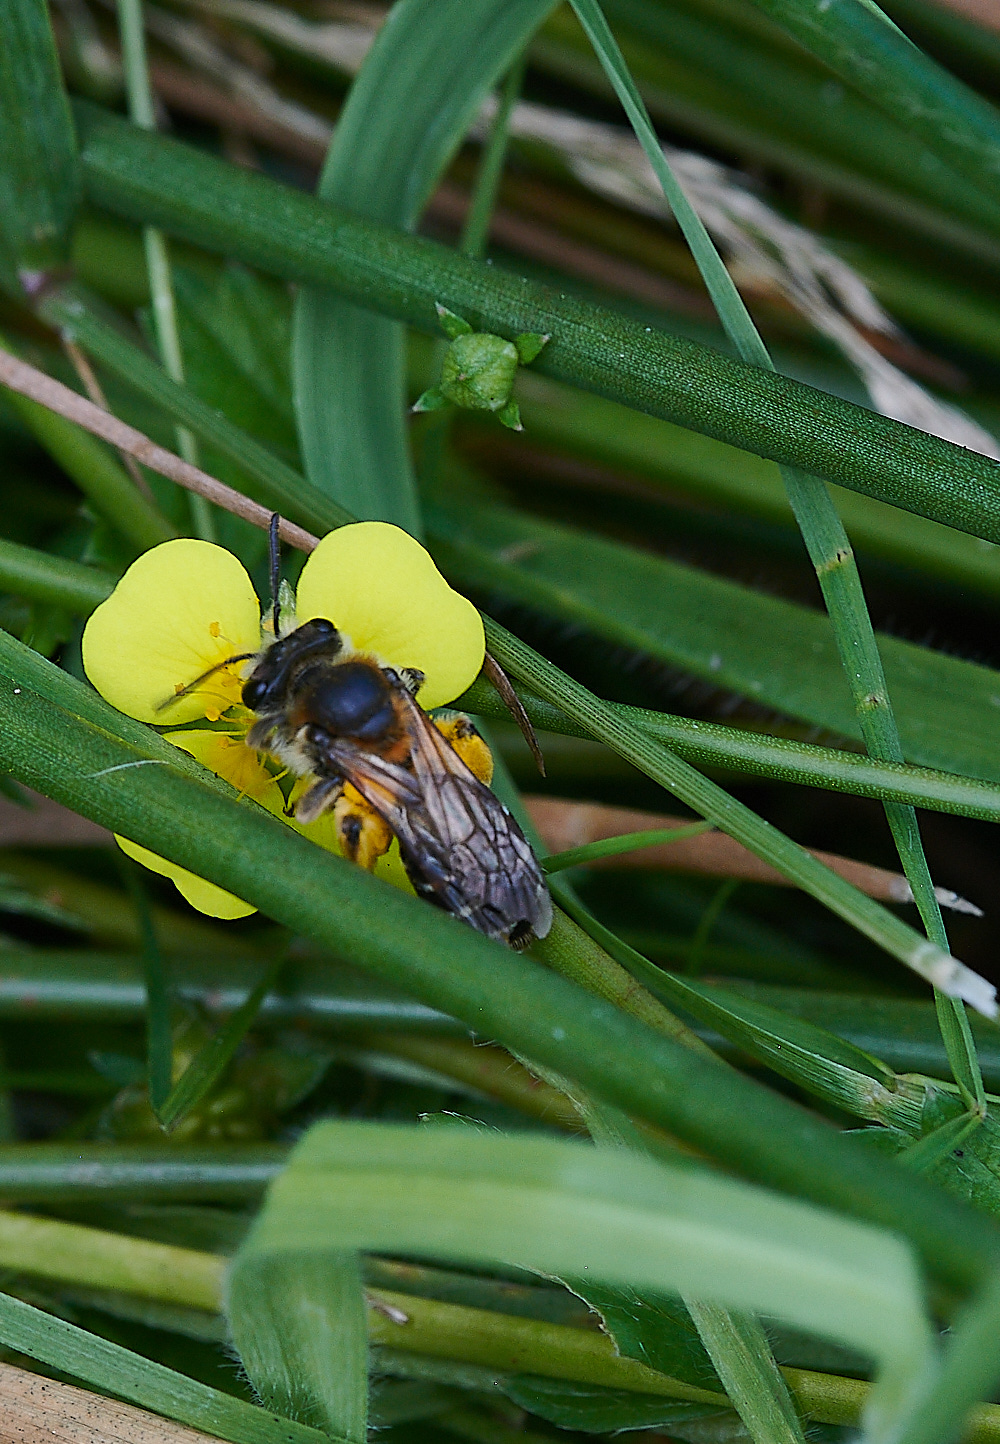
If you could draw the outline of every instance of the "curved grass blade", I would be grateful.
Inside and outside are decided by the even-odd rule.
[[[253,1026],[265,997],[275,985],[286,961],[286,953],[282,953],[265,971],[259,982],[225,1024],[200,1050],[174,1085],[159,1102],[152,1104],[162,1127],[169,1133],[196,1107],[219,1079],[248,1031]],[[152,1087],[149,1098],[153,1101]]]
[[[407,230],[414,226],[438,178],[462,140],[488,90],[509,67],[555,0],[401,0],[366,58],[339,119],[318,189],[320,199]],[[397,323],[372,316],[328,293],[304,289],[297,302],[293,358],[296,404],[305,470],[311,482],[361,519],[387,519],[419,535],[420,517],[405,428],[406,406],[403,330]]]

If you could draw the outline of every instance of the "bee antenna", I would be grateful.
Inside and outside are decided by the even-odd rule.
[[[272,601],[272,624],[275,639],[279,639],[280,611],[280,541],[279,537],[280,515],[276,512],[271,515],[268,529],[269,544],[270,577]]]
[[[232,655],[208,669],[155,707],[155,711],[159,712],[164,710],[181,698],[191,693],[212,675],[233,663],[249,659],[258,655],[255,651]]]

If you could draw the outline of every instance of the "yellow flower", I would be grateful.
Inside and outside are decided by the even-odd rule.
[[[162,725],[222,721],[224,731],[205,728],[170,732],[168,737],[214,772],[323,847],[339,852],[333,824],[326,816],[304,827],[285,817],[285,798],[276,775],[244,739],[254,717],[241,704],[241,687],[253,661],[227,659],[257,653],[263,643],[260,604],[240,560],[222,548],[199,540],[180,539],[161,544],[137,559],[87,623],[82,642],[84,670],[103,698],[137,720]],[[401,529],[381,522],[362,522],[329,533],[309,557],[301,573],[296,600],[297,622],[323,617],[339,628],[348,649],[373,656],[385,666],[420,669],[426,678],[418,700],[426,709],[444,705],[465,690],[479,673],[484,653],[483,623],[473,605],[450,588],[423,547]],[[121,837],[122,849],[153,870],[170,878],[193,906],[214,916],[234,919],[255,911],[250,905]],[[406,883],[396,843],[374,870],[395,883]]]

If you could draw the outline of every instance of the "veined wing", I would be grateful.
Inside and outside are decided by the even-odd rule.
[[[545,937],[551,925],[551,902],[542,872],[519,826],[488,787],[477,778],[410,696],[401,689],[400,698],[411,746],[412,771],[339,742],[330,748],[332,759],[374,809],[380,813],[399,838],[402,856],[415,887],[480,931],[516,946],[525,946],[533,936]]]

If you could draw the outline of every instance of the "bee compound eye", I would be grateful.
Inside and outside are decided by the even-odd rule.
[[[244,685],[241,693],[243,705],[254,711],[258,710],[266,695],[267,687],[265,680],[251,678]]]

